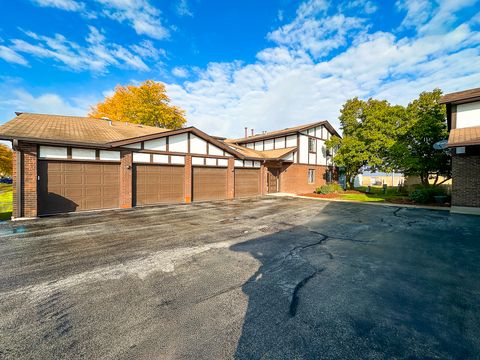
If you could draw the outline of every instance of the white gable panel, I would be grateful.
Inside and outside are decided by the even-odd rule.
[[[273,139],[269,139],[264,141],[264,150],[273,150],[274,148],[274,141]]]
[[[223,166],[227,167],[228,165],[228,159],[218,159],[218,166]]]
[[[259,150],[262,151],[263,149],[263,141],[257,141],[259,142],[255,142],[254,148],[255,150]]]
[[[40,157],[45,158],[67,158],[67,148],[65,147],[60,147],[44,146],[40,146]]]
[[[192,165],[204,165],[204,163],[205,159],[201,157],[192,157]]]
[[[251,161],[245,160],[244,163],[245,167],[253,167],[253,161]]]
[[[322,140],[317,140],[317,164],[320,165],[326,165],[326,151],[325,142]]]
[[[456,128],[464,128],[469,127],[480,126],[480,101],[469,103],[457,105],[457,119]]]
[[[254,143],[247,143],[246,146],[247,148],[254,149]]]
[[[321,126],[317,126],[315,129],[315,137],[321,138]]]
[[[217,164],[217,162],[215,158],[206,158],[206,165],[212,166],[216,166]]]
[[[200,138],[193,134],[191,134],[190,137],[190,152],[196,154],[207,154],[207,142],[201,138]]]
[[[171,156],[171,163],[174,164],[184,164],[185,162],[185,157],[183,156]]]
[[[133,144],[129,144],[124,146],[125,148],[136,149],[141,149],[141,143],[135,143]]]
[[[96,159],[96,151],[93,149],[82,149],[72,148],[72,159],[94,160]]]
[[[243,160],[239,160],[235,159],[234,166],[237,167],[243,167]]]
[[[309,164],[316,164],[316,154],[314,153],[309,153]]]
[[[290,135],[292,136],[288,136],[286,140],[286,147],[293,147],[297,146],[297,136],[295,135]],[[308,144],[307,145],[308,147]]]
[[[156,163],[164,163],[164,164],[169,162],[168,159],[168,155],[154,154],[153,157],[153,162]]]
[[[254,162],[253,166],[257,168],[260,168],[261,166],[261,165],[260,161],[254,161]]]
[[[300,135],[300,139],[299,144],[300,142],[299,151],[300,155],[299,156],[299,162],[307,164],[309,159],[308,153],[309,155],[308,148],[308,137],[304,135]]]
[[[223,156],[223,150],[209,143],[208,146],[208,152],[210,155],[214,155]]]
[[[288,161],[294,161],[294,154],[293,152],[289,154],[288,154],[282,158]]]
[[[150,161],[150,154],[146,153],[133,153],[133,162],[136,163],[149,163]]]
[[[188,136],[185,132],[184,134],[175,135],[169,137],[169,151],[174,152],[180,152],[187,153],[188,149]]]
[[[275,149],[281,149],[286,147],[285,144],[285,137],[279,137],[281,138],[277,138],[273,139],[275,140]]]
[[[166,138],[158,138],[160,139],[156,139],[147,141],[144,142],[144,149],[150,150],[161,151],[166,151]]]
[[[120,161],[120,152],[118,151],[114,151],[100,150],[100,152],[99,156],[100,160],[115,161]]]

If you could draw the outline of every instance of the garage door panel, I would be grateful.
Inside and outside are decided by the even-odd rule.
[[[168,203],[175,203],[184,202],[184,180],[185,168],[182,166],[156,165],[136,165],[135,170],[135,205],[150,205]]]
[[[226,199],[227,195],[227,169],[223,168],[195,167],[193,167],[193,190],[192,197],[194,201],[209,200],[217,200]]]
[[[49,161],[43,160],[39,162],[39,172],[40,176],[39,189],[39,211],[40,215],[67,212],[112,208],[117,208],[119,205],[120,187],[119,182],[120,168],[118,164],[104,163],[90,163],[59,161]]]
[[[260,169],[235,169],[235,197],[242,197],[255,196],[260,195],[261,191],[260,179],[261,177]]]

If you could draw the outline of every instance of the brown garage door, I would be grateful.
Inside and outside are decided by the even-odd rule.
[[[193,167],[193,194],[192,192],[193,201],[226,199],[227,195],[227,168]]]
[[[151,165],[135,165],[135,205],[148,205],[166,203],[178,203],[184,201],[184,178],[185,170],[183,166]]]
[[[39,162],[38,174],[39,172],[39,181],[38,206],[40,215],[110,208],[119,208],[119,172],[120,168],[118,164],[106,163],[54,161],[43,160]]]
[[[260,169],[240,169],[236,168],[235,171],[235,197],[242,197],[255,196],[260,194]]]

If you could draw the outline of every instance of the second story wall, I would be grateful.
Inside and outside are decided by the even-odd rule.
[[[469,127],[480,126],[480,101],[456,105],[456,123],[455,128],[464,128]]]

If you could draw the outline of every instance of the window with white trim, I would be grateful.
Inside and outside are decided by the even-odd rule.
[[[315,169],[309,169],[308,172],[308,184],[312,184],[315,183]]]
[[[314,138],[309,138],[308,141],[308,146],[309,152],[314,153],[316,153],[316,139]]]

